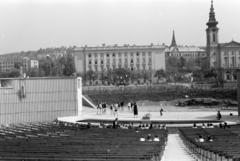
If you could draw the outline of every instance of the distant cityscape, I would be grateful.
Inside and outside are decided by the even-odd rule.
[[[134,45],[124,44],[122,47],[117,44],[112,46],[105,44],[95,47],[88,47],[87,45],[83,47],[65,47],[41,49],[34,51],[23,52],[0,55],[0,69],[1,73],[9,73],[21,69],[27,76],[32,77],[36,76],[40,77],[45,76],[69,76],[76,75],[81,76],[87,85],[102,84],[113,84],[117,82],[132,83],[156,83],[170,81],[186,81],[201,80],[205,78],[214,78],[220,81],[236,81],[236,77],[235,70],[240,67],[240,43],[233,40],[227,43],[219,43],[219,30],[215,16],[214,7],[212,2],[209,15],[209,21],[205,24],[207,25],[206,34],[207,39],[206,46],[196,47],[198,46],[188,46],[178,45],[175,36],[175,32],[173,31],[171,44],[168,46],[164,44]],[[0,74],[1,78],[7,74]],[[10,76],[20,76],[18,74]]]

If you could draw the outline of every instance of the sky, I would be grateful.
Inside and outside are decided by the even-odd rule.
[[[206,24],[209,18],[209,13],[211,4],[211,0],[0,0],[0,54],[15,52],[38,50],[41,48],[67,46],[101,46],[102,44],[111,45],[117,44],[121,46],[125,44],[134,45],[138,45],[163,44],[170,45],[172,36],[173,29],[175,32],[175,37],[178,45],[185,45],[206,46]],[[240,23],[239,19],[240,13],[240,0],[214,0],[214,7],[219,29],[219,42],[224,43],[233,40],[240,42]]]

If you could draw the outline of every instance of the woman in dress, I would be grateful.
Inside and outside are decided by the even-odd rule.
[[[138,107],[136,103],[135,102],[133,107],[134,109],[133,108],[134,114],[134,119],[135,117],[138,118]]]

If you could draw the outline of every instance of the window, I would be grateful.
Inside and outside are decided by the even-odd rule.
[[[139,52],[137,52],[136,55],[139,56]]]
[[[91,55],[91,54],[89,54],[88,56],[90,59]]]
[[[234,67],[235,67],[235,57],[232,57],[232,62],[231,66]]]
[[[144,58],[145,56],[145,52],[144,51],[142,55],[143,55]]]
[[[137,59],[137,63],[140,63],[140,59],[138,57]]]
[[[113,53],[113,57],[115,57],[115,53]]]
[[[224,57],[224,66],[227,67],[228,67],[228,57]]]
[[[215,37],[215,33],[213,33],[213,42],[217,41],[215,40],[216,38]]]
[[[127,57],[127,52],[125,52],[125,57]]]
[[[118,56],[121,57],[121,52],[120,53],[119,51]]]
[[[91,64],[91,61],[89,61],[89,64]]]
[[[101,53],[101,57],[103,57],[103,55],[105,54]]]
[[[107,57],[109,57],[109,54],[107,52]]]
[[[148,54],[148,56],[151,56],[151,53],[153,52],[149,51]]]
[[[96,56],[94,57],[97,57],[97,53],[93,54]]]
[[[103,64],[103,60],[101,60],[101,64]]]
[[[95,64],[97,64],[97,60],[95,60]]]

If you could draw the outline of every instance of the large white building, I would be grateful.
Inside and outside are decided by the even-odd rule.
[[[151,76],[151,81],[156,81],[156,78],[154,78],[154,74],[156,70],[163,69],[165,70],[165,45],[145,45],[139,46],[135,45],[129,46],[131,45],[117,46],[119,45],[109,46],[104,44],[100,47],[77,47],[74,52],[75,56],[75,60],[76,72],[80,74],[83,74],[90,70],[91,70],[99,74],[112,69],[113,70],[119,68],[124,68],[136,72],[140,72],[144,70],[150,72]]]

